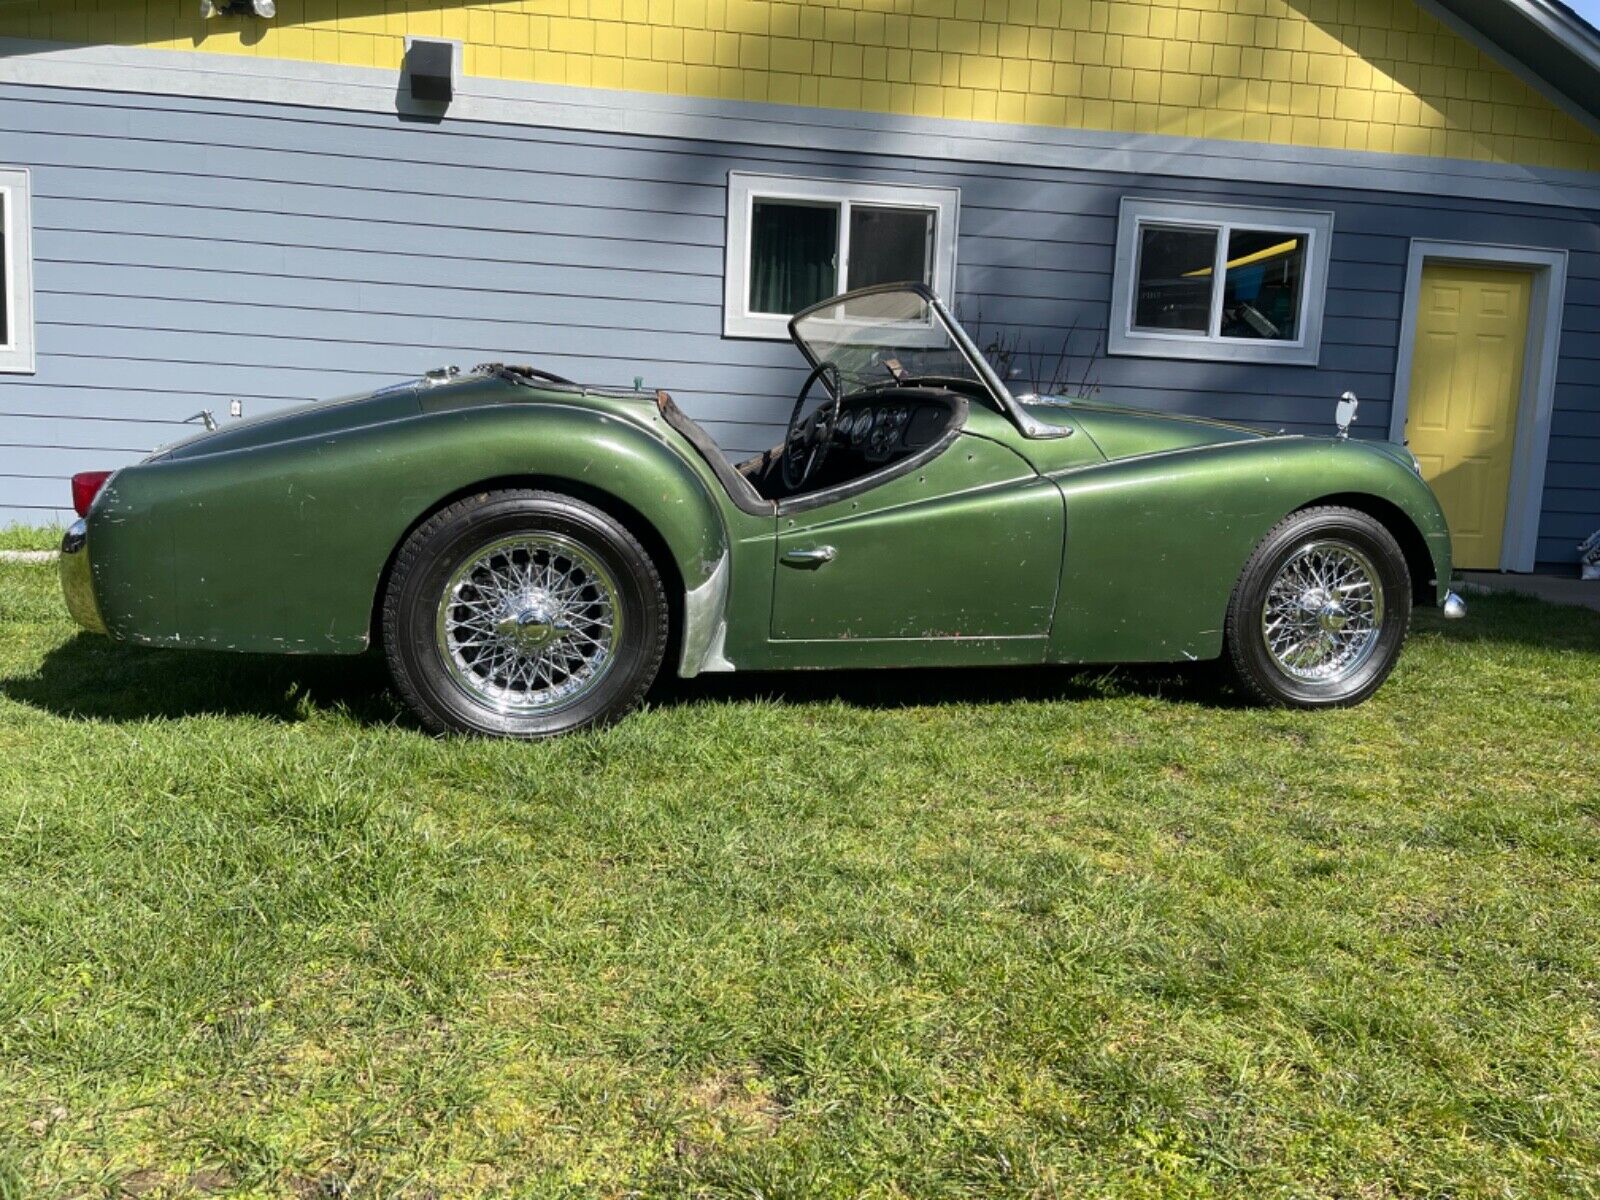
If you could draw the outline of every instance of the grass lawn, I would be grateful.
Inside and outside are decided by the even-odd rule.
[[[674,686],[616,729],[541,746],[428,739],[400,715],[374,662],[252,659],[118,648],[68,626],[49,566],[0,565],[0,1197],[228,1193],[268,1196],[1519,1196],[1600,1193],[1600,615],[1513,598],[1474,598],[1468,621],[1447,628],[1426,613],[1391,684],[1363,709],[1315,716],[1255,709],[1181,671],[1016,672],[724,678]]]
[[[59,547],[64,529],[51,527],[35,527],[10,525],[0,527],[0,551],[17,550],[27,551],[36,550],[53,550]]]

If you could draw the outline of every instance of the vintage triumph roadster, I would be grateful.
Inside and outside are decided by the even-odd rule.
[[[638,702],[667,658],[681,676],[735,670],[1225,659],[1252,696],[1302,708],[1358,703],[1381,685],[1398,658],[1414,606],[1439,604],[1456,616],[1446,520],[1406,449],[1392,443],[1284,435],[1107,404],[1013,394],[943,305],[923,286],[889,284],[836,297],[796,315],[790,333],[811,367],[780,445],[736,464],[664,393],[581,386],[532,367],[491,364],[212,429],[113,473],[88,473],[73,480],[79,519],[65,536],[60,563],[67,605],[81,626],[131,643],[258,652],[353,654],[381,642],[397,690],[428,729],[529,737],[561,733],[613,719]]]

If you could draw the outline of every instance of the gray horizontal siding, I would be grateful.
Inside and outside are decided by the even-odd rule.
[[[607,133],[601,145],[591,132],[552,128],[538,131],[539,157],[531,156],[525,127],[448,121],[436,125],[406,124],[362,113],[318,112],[224,100],[174,101],[161,95],[98,94],[99,122],[91,131],[76,119],[17,104],[10,107],[19,115],[11,128],[48,134],[95,135],[124,142],[153,138],[166,145],[314,154],[341,163],[364,163],[360,186],[383,186],[384,170],[395,171],[394,190],[410,193],[419,188],[415,176],[439,166],[465,166],[475,173],[532,172],[544,179],[567,177],[586,181],[605,174],[602,164],[626,163],[612,178],[703,181],[702,159],[725,153],[725,146],[690,139]],[[921,161],[791,147],[777,150],[764,143],[741,147],[738,155],[753,166],[826,166],[832,171],[862,170],[877,178],[889,173],[916,174]],[[1370,204],[1477,211],[1480,205],[1448,194],[1417,194],[1389,190],[1367,195]],[[77,105],[83,94],[63,89],[32,88],[15,93],[32,105]],[[1062,173],[1058,168],[1011,165],[1003,169],[1004,177],[1021,185],[1034,180],[1058,184]],[[950,161],[940,169],[952,178],[989,178],[997,169],[989,163]],[[1214,192],[1201,177],[1177,170],[1162,186]],[[1291,147],[1251,147],[1249,156],[1264,161],[1276,155],[1305,156]],[[1391,159],[1386,182],[1400,182],[1412,173],[1406,159]],[[360,144],[354,147],[341,131],[354,126],[362,129]],[[582,158],[563,158],[562,147],[583,147]],[[295,182],[307,176],[306,168],[296,166],[289,177]],[[476,183],[463,194],[476,197],[489,185]],[[644,160],[621,157],[632,151],[645,151]],[[211,177],[208,161],[196,173]]]
[[[1563,247],[1573,252],[1539,557],[1570,562],[1573,530],[1600,524],[1600,233],[1590,213],[1434,196],[1270,186],[1222,189],[1202,179],[950,162],[806,149],[448,122],[418,125],[369,114],[0,85],[0,162],[33,167],[39,373],[0,378],[0,521],[60,515],[71,471],[117,464],[189,431],[182,418],[240,397],[249,413],[383,384],[448,362],[531,361],[589,382],[667,387],[730,451],[749,452],[772,442],[803,373],[799,357],[788,345],[720,337],[726,172],[739,169],[960,187],[962,199],[956,303],[965,319],[1052,357],[1071,330],[1075,357],[1104,342],[1118,202],[1128,192],[1333,210],[1335,229],[1321,364],[1316,369],[1101,357],[1089,372],[1106,398],[1309,433],[1327,429],[1335,396],[1351,387],[1365,399],[1359,435],[1387,432],[1408,240],[1415,235]]]

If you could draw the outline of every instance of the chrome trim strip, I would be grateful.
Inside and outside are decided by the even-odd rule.
[[[86,521],[80,518],[67,529],[60,548],[59,571],[65,604],[75,622],[90,633],[107,634],[108,630],[102,617],[93,589],[92,569],[88,550]]]
[[[678,674],[684,678],[691,678],[702,672],[731,671],[734,667],[722,656],[726,629],[725,607],[729,588],[729,556],[725,551],[709,576],[700,586],[686,591],[684,598],[684,618],[683,641]]]

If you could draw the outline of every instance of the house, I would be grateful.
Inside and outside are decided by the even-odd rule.
[[[1099,398],[1308,433],[1328,433],[1342,391],[1362,397],[1353,436],[1406,438],[1448,509],[1462,566],[1519,570],[1570,564],[1600,509],[1600,35],[1554,0],[497,0],[69,0],[25,0],[0,7],[0,201],[4,214],[5,340],[0,352],[0,523],[65,518],[71,472],[126,462],[189,432],[202,409],[220,421],[393,382],[447,364],[524,361],[585,381],[665,387],[732,452],[773,443],[804,371],[784,332],[786,313],[828,293],[874,281],[923,278],[1013,357],[1017,390],[1037,385],[1065,349],[1070,390],[1097,389]]]

